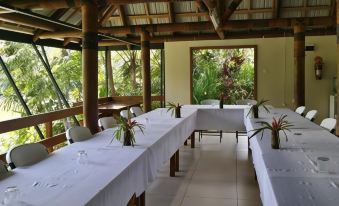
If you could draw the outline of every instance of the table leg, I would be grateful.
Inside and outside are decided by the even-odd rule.
[[[175,177],[176,163],[176,154],[173,154],[171,158],[170,159],[170,177]]]
[[[195,134],[194,131],[191,135],[191,148],[195,148]]]
[[[176,160],[175,159],[176,167],[177,168],[175,168],[178,173],[179,169],[179,149],[178,149],[175,154]]]
[[[146,205],[145,202],[145,192],[143,192],[137,199],[136,206],[145,206]]]
[[[187,138],[184,143],[185,146],[187,146]]]
[[[133,194],[133,195],[127,204],[127,206],[135,206],[137,202],[137,199],[135,194]]]

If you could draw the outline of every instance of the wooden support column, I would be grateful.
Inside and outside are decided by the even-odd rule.
[[[337,3],[336,6],[336,16],[337,32],[336,36],[337,34],[337,78],[339,74],[339,3]],[[336,131],[336,135],[339,136],[339,95],[337,95],[337,108],[336,112],[337,116]],[[339,85],[337,82],[337,91],[339,91]]]
[[[97,123],[98,115],[98,39],[98,30],[97,25],[98,9],[96,4],[90,2],[93,1],[86,1],[86,3],[82,5],[81,9],[82,11],[82,39],[83,37],[82,46],[82,58],[83,80],[83,103],[84,125],[90,129],[93,134],[98,132],[98,127]]]
[[[145,31],[144,30],[141,34],[141,48],[142,68],[143,88],[143,106],[144,112],[148,112],[151,111],[151,81],[150,62],[150,43],[149,38],[150,40],[149,32]]]
[[[301,22],[297,22],[294,26],[294,75],[294,103],[295,107],[304,106],[305,104],[305,27],[303,23]]]

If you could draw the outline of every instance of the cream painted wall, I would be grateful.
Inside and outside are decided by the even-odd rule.
[[[294,69],[293,48],[293,38],[267,38],[228,40],[195,41],[181,42],[173,42],[165,43],[165,88],[166,101],[179,102],[183,104],[190,104],[190,47],[247,45],[257,45],[258,59],[257,57],[258,99],[269,99],[271,104],[277,107],[288,107],[292,108],[293,102],[293,73]],[[331,92],[332,77],[336,75],[336,36],[320,36],[318,37],[306,37],[306,44],[313,43],[316,51],[306,52],[305,65],[306,75],[305,73],[306,85],[306,107],[309,109],[315,109],[319,110],[318,122],[328,115],[329,96]],[[323,56],[325,62],[323,80],[315,80],[313,65],[313,58],[317,55]]]

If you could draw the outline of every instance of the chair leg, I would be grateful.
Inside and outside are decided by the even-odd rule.
[[[202,138],[202,133],[203,132],[199,131],[199,143]]]
[[[220,135],[220,142],[221,144],[222,135],[222,131],[221,130],[219,131]]]
[[[238,131],[236,131],[236,141],[238,144]]]

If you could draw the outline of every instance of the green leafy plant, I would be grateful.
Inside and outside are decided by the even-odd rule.
[[[122,141],[124,146],[134,146],[135,140],[135,130],[134,130],[136,127],[140,129],[143,134],[144,134],[144,129],[145,129],[144,125],[137,122],[137,121],[120,117],[117,121],[118,128],[117,129],[113,134],[113,138],[110,143],[112,143],[113,140],[116,139],[119,141],[123,140]]]
[[[181,111],[180,111],[182,106],[182,104],[181,106],[178,102],[177,104],[170,102],[168,102],[168,108],[167,112],[171,111],[171,113],[172,117],[175,113],[175,118],[181,118]]]
[[[284,134],[286,138],[286,141],[288,141],[287,134],[286,136],[286,131],[290,131],[290,127],[294,126],[286,120],[287,115],[281,115],[278,119],[274,118],[271,124],[265,121],[260,121],[256,122],[259,123],[263,125],[262,127],[255,129],[251,130],[250,132],[254,131],[254,133],[248,138],[250,139],[254,136],[261,132],[261,139],[262,141],[264,131],[267,130],[271,130],[272,134],[272,148],[275,149],[279,149],[280,147],[280,142],[279,131],[282,131]]]
[[[270,112],[268,108],[263,104],[267,102],[270,100],[262,100],[264,99],[261,100],[254,105],[252,105],[248,113],[247,112],[247,117],[250,113],[251,115],[252,113],[254,118],[258,118],[259,114],[258,116],[259,111],[259,107],[263,107],[268,113]]]

